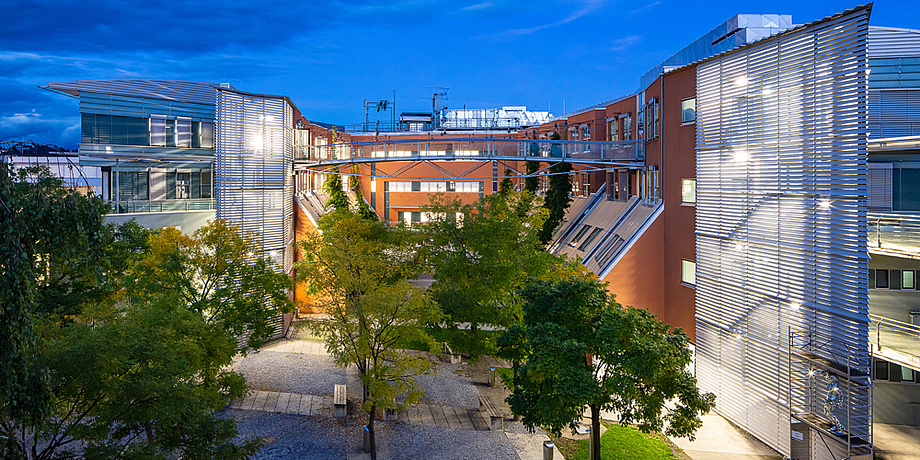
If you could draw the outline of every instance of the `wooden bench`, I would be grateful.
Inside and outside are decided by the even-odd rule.
[[[503,429],[504,418],[489,397],[480,395],[480,405],[485,407],[485,409],[489,416],[490,424],[490,430],[499,431]]]
[[[333,400],[334,410],[334,417],[339,418],[346,417],[347,413],[346,405],[347,405],[346,389],[346,385],[335,384],[334,387],[334,396]]]

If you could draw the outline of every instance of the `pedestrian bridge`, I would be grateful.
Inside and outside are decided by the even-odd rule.
[[[472,177],[475,172],[486,162],[499,162],[517,173],[512,177],[537,177],[551,175],[550,167],[560,163],[582,164],[581,170],[637,169],[643,167],[645,156],[643,141],[624,141],[604,142],[521,139],[431,137],[424,139],[401,140],[397,139],[312,146],[299,146],[295,147],[294,168],[299,171],[311,170],[318,172],[348,174],[386,178],[411,178],[405,175],[419,163],[427,163],[446,176],[457,179],[494,179],[494,175],[490,174],[486,177]],[[370,175],[369,165],[384,162],[408,163],[392,172],[381,171]],[[474,163],[466,168],[466,172],[451,173],[437,165],[445,161],[467,162]],[[536,173],[528,174],[518,171],[520,161],[534,161],[545,163]],[[358,172],[353,168],[340,172],[340,167],[357,165]]]

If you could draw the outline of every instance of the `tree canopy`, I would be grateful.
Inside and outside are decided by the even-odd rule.
[[[309,292],[317,297],[329,320],[314,323],[314,329],[326,338],[327,349],[340,366],[355,365],[362,379],[364,394],[364,409],[368,414],[372,458],[376,458],[374,423],[377,409],[398,409],[414,402],[424,394],[414,377],[428,369],[430,365],[426,359],[409,355],[396,347],[411,339],[433,342],[426,334],[424,327],[441,320],[436,304],[430,301],[424,290],[408,282],[419,273],[420,265],[416,259],[416,236],[403,226],[391,227],[348,211],[337,210],[322,217],[318,224],[320,232],[302,243],[304,257],[298,264],[298,275],[307,279]]]
[[[449,340],[454,349],[474,356],[495,353],[494,333],[484,330],[484,326],[504,328],[520,320],[521,312],[517,291],[525,286],[530,278],[552,276],[554,264],[563,265],[561,260],[543,250],[534,230],[542,226],[545,213],[542,207],[534,206],[533,194],[509,191],[488,195],[475,204],[466,205],[437,194],[425,211],[429,213],[429,222],[421,231],[424,237],[422,249],[435,281],[429,290],[431,296],[441,307],[446,316]]]
[[[259,330],[271,308],[237,313],[233,310],[250,307],[255,298],[287,300],[288,277],[274,274],[267,262],[254,255],[252,240],[225,222],[217,221],[190,238],[170,229],[152,233],[132,222],[116,227],[102,220],[107,207],[98,197],[79,194],[43,169],[25,168],[16,174],[0,161],[0,221],[7,232],[0,240],[0,331],[0,458],[166,458],[178,452],[185,458],[250,458],[259,446],[255,441],[237,441],[234,422],[216,418],[214,412],[245,392],[242,376],[224,369],[237,351],[236,331],[249,326]],[[230,279],[241,280],[233,291],[222,289]]]
[[[276,269],[267,258],[255,256],[261,250],[254,234],[244,232],[237,226],[223,219],[218,219],[195,231],[191,237],[174,228],[163,228],[149,238],[149,250],[131,271],[128,288],[133,299],[148,299],[164,291],[175,292],[186,306],[201,315],[206,321],[218,323],[231,334],[240,337],[248,333],[247,345],[253,348],[260,346],[273,333],[268,321],[273,317],[293,310],[293,303],[288,294],[293,285],[293,279]]]
[[[593,445],[592,459],[599,460],[599,410],[611,410],[619,414],[620,424],[635,424],[642,432],[661,431],[670,436],[691,437],[702,423],[700,417],[714,406],[714,394],[699,394],[695,378],[688,370],[691,358],[688,336],[680,329],[672,330],[647,310],[621,306],[608,296],[604,286],[594,280],[576,278],[553,282],[536,280],[524,290],[524,330],[531,354],[521,367],[518,387],[509,400],[513,412],[522,416],[523,423],[529,427],[544,426],[557,435],[566,427],[574,429],[586,405],[591,409]]]

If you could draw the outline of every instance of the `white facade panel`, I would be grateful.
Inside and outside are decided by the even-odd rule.
[[[856,9],[700,64],[697,69],[697,254],[696,258],[697,372],[701,389],[717,394],[717,410],[780,452],[790,455],[789,396],[791,390],[788,347],[790,331],[807,334],[820,345],[817,355],[838,362],[841,351],[862,350],[852,365],[865,372],[869,370],[866,231],[867,43],[868,10]]]

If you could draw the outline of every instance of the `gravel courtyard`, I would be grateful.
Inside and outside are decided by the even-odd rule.
[[[370,457],[362,452],[363,427],[368,419],[360,407],[360,391],[355,370],[336,367],[331,357],[303,344],[302,340],[282,340],[267,345],[257,352],[249,354],[236,364],[236,370],[245,377],[252,392],[247,398],[235,401],[219,415],[237,420],[240,437],[261,437],[265,444],[257,459],[365,459]],[[435,414],[437,418],[424,420],[416,415],[409,417],[405,412],[398,422],[375,422],[379,459],[496,459],[501,460],[538,459],[536,447],[547,437],[541,432],[530,435],[520,435],[525,431],[521,424],[506,418],[506,431],[488,431],[488,421],[472,426],[466,416],[478,416],[481,383],[476,383],[470,374],[477,380],[484,380],[467,365],[442,363],[418,380],[427,395],[418,403],[423,413]],[[297,402],[331,397],[334,384],[348,383],[348,418],[334,419],[329,406],[317,412],[298,412]],[[493,387],[487,392],[494,399],[498,398]],[[465,420],[461,427],[457,420]]]

